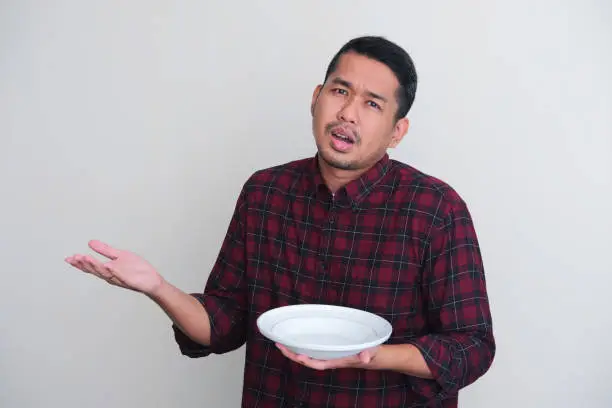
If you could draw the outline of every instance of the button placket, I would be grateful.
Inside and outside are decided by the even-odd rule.
[[[338,218],[337,207],[333,199],[332,202],[328,204],[328,211],[325,223],[322,227],[323,232],[319,254],[318,265],[320,273],[319,277],[321,288],[320,286],[321,301],[332,302],[338,297],[331,294],[332,289],[330,279],[330,272],[329,257],[331,249],[333,245],[333,227],[336,223]]]

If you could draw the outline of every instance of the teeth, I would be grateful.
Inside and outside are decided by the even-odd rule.
[[[334,136],[345,141],[350,141],[350,138],[346,136],[337,134],[334,133]]]

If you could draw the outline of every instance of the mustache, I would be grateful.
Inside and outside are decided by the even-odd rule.
[[[333,122],[326,125],[325,129],[327,133],[331,133],[334,128],[336,128],[340,127],[347,130],[351,132],[354,137],[356,142],[360,142],[360,136],[358,131],[348,126],[343,122]]]

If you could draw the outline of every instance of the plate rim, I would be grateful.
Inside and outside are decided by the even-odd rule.
[[[390,338],[393,329],[391,323],[386,319],[372,312],[356,308],[346,306],[318,303],[314,304],[310,303],[308,304],[297,304],[275,307],[271,308],[260,315],[256,320],[257,327],[262,335],[275,342],[289,347],[315,351],[347,351],[372,348],[385,342]],[[367,315],[380,322],[384,327],[384,334],[380,335],[377,339],[367,342],[342,345],[329,345],[286,341],[273,334],[269,329],[268,331],[263,323],[270,315],[278,313],[284,310],[299,309],[308,309],[306,308],[321,309],[343,310],[360,315]]]

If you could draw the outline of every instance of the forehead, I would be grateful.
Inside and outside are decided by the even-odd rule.
[[[341,78],[349,82],[359,91],[368,91],[380,94],[391,99],[398,87],[399,83],[393,71],[383,63],[359,54],[353,52],[349,52],[341,56],[335,69],[330,75],[329,80],[335,78]]]

